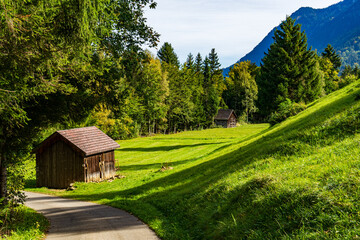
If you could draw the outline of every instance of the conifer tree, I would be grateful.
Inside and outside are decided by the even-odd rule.
[[[226,87],[225,86],[223,74],[221,68],[220,70],[221,65],[217,54],[214,48],[213,48],[209,54],[208,59],[209,63],[210,75],[210,82],[215,88],[218,95],[220,105],[225,105],[223,100],[222,98],[222,94]]]
[[[274,37],[274,42],[262,60],[261,71],[258,79],[259,93],[259,105],[262,115],[267,116],[278,108],[279,104],[287,99],[297,103],[302,102],[307,103],[317,98],[320,94],[322,90],[322,84],[314,51],[308,48],[307,39],[305,33],[301,31],[301,25],[295,24],[295,20],[288,16],[276,31]]]
[[[199,73],[202,71],[203,66],[203,62],[202,57],[200,53],[198,53],[195,60],[195,70],[198,74]]]
[[[330,60],[333,65],[334,68],[338,71],[340,68],[342,64],[340,56],[336,53],[336,50],[331,46],[333,45],[328,44],[323,53],[321,54],[323,58],[326,58]]]
[[[162,63],[165,63],[173,65],[179,67],[180,65],[178,58],[171,44],[167,42],[164,43],[164,44],[159,50],[157,54],[157,55]]]
[[[211,76],[211,70],[209,58],[206,56],[204,60],[203,67],[204,82],[205,86],[207,84],[209,84]]]
[[[204,110],[206,118],[206,124],[209,125],[213,123],[213,119],[216,114],[220,104],[222,92],[219,88],[220,81],[222,81],[222,74],[220,68],[220,66],[217,55],[215,52],[215,49],[212,49],[211,53],[205,57],[204,62],[203,72],[204,80],[203,85],[204,93],[203,100]]]
[[[186,63],[187,64],[185,64],[188,69],[193,69],[195,68],[195,64],[193,56],[190,52],[187,58]]]
[[[209,54],[208,61],[209,59],[209,64],[211,76],[212,76],[219,73],[221,65],[219,61],[219,59],[217,53],[216,54],[214,47]]]

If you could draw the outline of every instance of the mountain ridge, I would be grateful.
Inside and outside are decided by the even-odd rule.
[[[345,0],[325,8],[319,9],[308,7],[302,7],[289,16],[295,19],[297,23],[301,24],[302,28],[300,29],[306,33],[308,40],[308,46],[320,53],[324,50],[327,44],[331,44],[337,51],[342,58],[344,65],[353,65],[360,62],[360,0]],[[251,51],[243,57],[238,62],[246,61],[248,60],[260,66],[261,60],[273,42],[274,31],[280,26],[277,26],[272,29],[258,45]],[[232,65],[224,69],[224,75],[227,75],[233,65]]]

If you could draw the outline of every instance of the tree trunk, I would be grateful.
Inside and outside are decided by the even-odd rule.
[[[2,198],[6,198],[7,196],[7,175],[6,160],[3,152],[1,153],[0,154],[0,199]],[[3,203],[6,203],[6,199],[5,199]]]
[[[156,132],[156,124],[154,119],[153,124],[153,134],[157,133]]]

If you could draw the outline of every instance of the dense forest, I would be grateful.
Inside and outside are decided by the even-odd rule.
[[[275,124],[305,109],[307,104],[348,84],[360,77],[360,69],[348,67],[340,74],[341,60],[331,44],[319,55],[308,47],[306,35],[295,21],[288,17],[275,32],[274,42],[263,59],[260,68],[250,62],[240,62],[231,69],[228,77],[224,78],[216,50],[212,48],[207,56],[189,54],[185,62],[181,64],[171,43],[166,43],[158,49],[157,57],[145,49],[157,47],[160,35],[148,25],[143,15],[145,7],[156,8],[156,3],[151,0],[140,0],[124,1],[118,0],[82,1],[74,0],[70,1],[60,0],[37,1],[6,0],[1,2],[0,39],[0,196],[4,203],[11,197],[18,196],[23,183],[14,180],[19,173],[13,171],[15,165],[30,156],[31,149],[52,130],[95,125],[116,140],[157,133],[167,134],[187,130],[208,128],[213,126],[213,119],[220,107],[234,109],[241,123],[268,122]]]

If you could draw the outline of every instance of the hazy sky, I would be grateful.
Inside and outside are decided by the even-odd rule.
[[[335,3],[340,2],[340,0],[155,0],[158,4],[156,10],[148,10],[145,15],[148,20],[148,24],[161,34],[159,48],[165,42],[171,43],[175,50],[181,63],[185,61],[187,56],[190,52],[195,56],[199,51],[204,58],[212,48],[216,48],[222,67],[227,67],[234,63],[254,48],[273,28],[281,23],[281,21],[301,7],[325,8]],[[156,49],[151,51],[156,54]]]

